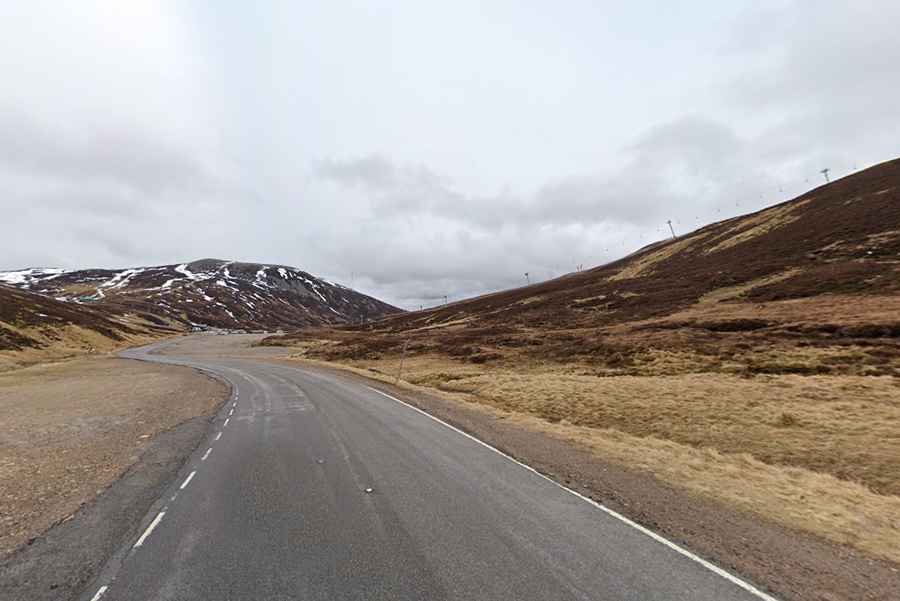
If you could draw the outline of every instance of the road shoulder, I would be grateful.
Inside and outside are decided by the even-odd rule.
[[[425,391],[395,386],[340,367],[320,363],[285,359],[278,363],[325,371],[386,392],[472,435],[581,494],[593,499],[724,568],[770,590],[783,600],[828,601],[843,599],[889,601],[900,588],[900,569],[889,562],[871,559],[850,548],[779,526],[758,515],[734,509],[694,495],[658,480],[651,473],[638,471],[604,460],[591,450],[574,442],[554,437],[527,425],[527,420],[510,420],[481,406],[444,398]]]
[[[131,400],[129,405],[104,406],[96,411],[107,417],[114,414],[113,409],[125,411],[142,431],[153,431],[152,435],[136,436],[130,424],[112,419],[100,429],[80,429],[68,434],[78,444],[100,445],[100,439],[114,440],[116,453],[104,447],[97,455],[120,458],[102,464],[116,476],[102,490],[92,489],[88,497],[67,495],[66,483],[56,474],[49,474],[43,487],[57,489],[63,506],[71,507],[73,502],[78,511],[64,510],[65,515],[0,561],[0,599],[26,601],[75,599],[127,537],[134,535],[142,517],[165,489],[208,431],[209,422],[228,397],[228,387],[204,374],[182,367],[150,366],[154,380],[161,378],[171,386],[155,390],[152,395],[138,385],[118,391],[124,396],[144,395],[145,399]],[[85,464],[91,450],[72,446],[66,453],[48,446],[43,452],[58,454],[49,458],[54,465],[78,459]],[[75,380],[67,373],[61,385],[71,386],[72,397],[98,394],[92,389],[76,389]],[[132,364],[142,371],[145,365],[123,359],[109,359],[127,375]],[[160,399],[174,406],[159,422],[151,422],[146,411],[165,412]],[[10,455],[12,466],[30,460],[13,447],[3,450]],[[96,425],[101,417],[72,416],[70,423]],[[105,398],[97,398],[97,405],[110,402],[117,394],[111,393]],[[39,516],[42,520],[54,507],[48,507]],[[127,461],[125,467],[119,469],[117,461]],[[51,424],[48,429],[58,433],[57,425]],[[86,409],[91,410],[90,398],[86,398]],[[134,412],[134,402],[144,405]],[[30,446],[23,451],[41,451]]]

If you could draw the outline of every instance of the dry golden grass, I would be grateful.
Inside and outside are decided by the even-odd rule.
[[[746,511],[761,514],[788,527],[809,532],[842,544],[846,544],[872,555],[900,563],[900,551],[896,542],[900,533],[900,497],[876,494],[865,486],[811,470],[763,463],[748,453],[724,453],[708,448],[697,448],[654,437],[637,437],[612,429],[599,429],[575,426],[566,423],[552,424],[531,416],[517,414],[509,419],[558,438],[577,442],[590,448],[603,458],[634,468],[651,472],[660,479],[708,498],[719,500]]]
[[[593,296],[581,298],[577,298],[572,301],[576,306],[599,301],[605,300],[607,297],[607,295],[597,295]]]
[[[748,292],[758,287],[771,284],[788,279],[800,273],[800,269],[790,269],[781,273],[768,276],[733,286],[719,288],[702,295],[698,300],[698,304],[705,304],[738,299]]]
[[[9,329],[21,333],[46,345],[41,348],[29,348],[14,351],[10,350],[0,351],[0,373],[49,361],[60,361],[88,355],[110,353],[128,347],[149,343],[160,338],[159,334],[144,334],[125,336],[118,342],[93,330],[76,325],[69,325],[48,330],[42,330],[38,328],[16,328],[10,325],[4,324]]]
[[[93,295],[97,293],[98,286],[96,284],[82,283],[73,283],[65,286],[61,289],[65,294],[74,296],[89,295]]]
[[[634,278],[646,274],[655,264],[668,258],[694,245],[707,236],[706,232],[697,234],[692,234],[684,238],[663,246],[660,250],[647,254],[635,260],[630,261],[627,266],[609,278],[610,281],[616,281]]]
[[[887,231],[869,235],[866,239],[866,244],[873,244],[880,245],[889,243],[900,239],[900,230],[890,230]]]
[[[900,295],[872,295],[863,296],[839,295],[822,295],[817,297],[772,301],[760,304],[749,302],[734,302],[720,303],[711,301],[728,299],[713,299],[695,304],[683,310],[672,313],[663,318],[635,321],[609,330],[622,332],[634,330],[647,325],[701,319],[729,319],[758,318],[772,321],[782,325],[789,325],[793,323],[811,324],[837,324],[841,326],[851,326],[874,324],[896,323],[900,314]],[[713,293],[728,294],[730,290],[743,288],[737,287],[719,289]],[[764,284],[756,284],[752,287],[757,287]]]
[[[718,236],[723,241],[715,246],[706,250],[706,254],[732,247],[751,239],[769,232],[799,219],[802,214],[799,209],[810,201],[808,200],[785,205],[777,206],[759,213],[742,219],[733,227],[725,231]],[[732,235],[738,229],[745,228],[751,226],[738,234]]]
[[[759,376],[748,378],[716,373],[651,376],[598,377],[591,366],[536,364],[473,365],[435,355],[406,357],[401,385],[435,392],[447,398],[468,402],[486,411],[499,412],[530,427],[586,445],[603,458],[650,471],[667,482],[750,511],[764,513],[767,518],[900,563],[900,495],[900,386],[895,378],[847,376]],[[393,358],[376,361],[348,361],[344,367],[393,383],[400,362]],[[309,342],[298,358],[317,345]]]
[[[421,327],[414,330],[415,331],[427,331],[435,329],[450,328],[456,326],[456,327],[461,326],[471,320],[471,316],[462,318]]]
[[[809,375],[823,374],[833,370],[842,370],[841,376],[876,376],[881,374],[879,367],[868,364],[873,358],[868,354],[872,348],[856,346],[792,347],[765,344],[750,349],[730,359],[721,359],[715,356],[693,354],[684,352],[678,353],[666,351],[649,351],[639,361],[646,357],[646,362],[640,362],[639,367],[644,375],[668,375],[687,372],[712,371],[720,373],[740,375],[752,374]],[[900,356],[893,363],[900,364]],[[832,375],[828,381],[835,382]]]

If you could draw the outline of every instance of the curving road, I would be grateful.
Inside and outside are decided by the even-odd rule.
[[[233,395],[216,419],[208,437],[188,461],[176,482],[146,517],[138,533],[104,569],[83,600],[318,600],[385,599],[636,600],[746,601],[771,598],[739,580],[658,539],[458,431],[381,392],[330,372],[248,359],[191,353],[191,340],[178,344],[178,355],[158,353],[165,344],[129,351],[126,356],[148,361],[187,365],[213,372],[233,384]]]

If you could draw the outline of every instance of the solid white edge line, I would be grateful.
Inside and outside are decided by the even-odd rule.
[[[739,587],[765,601],[779,601],[776,598],[762,591],[745,581],[697,555],[615,511],[582,494],[559,483],[533,468],[485,442],[415,406],[371,386],[365,386],[373,391],[410,408],[500,455],[512,462],[524,468],[597,508],[614,518],[632,527],[656,541],[697,563]]]
[[[143,544],[147,538],[157,526],[160,522],[165,514],[165,511],[161,511],[154,519],[141,536],[133,546],[133,548],[137,548],[143,545]]]
[[[105,585],[100,587],[96,593],[91,599],[91,601],[99,601],[107,591],[108,587],[109,586]]]
[[[207,449],[207,450],[201,458],[201,461],[205,461],[208,457],[210,454],[212,450],[212,447],[211,447]]]
[[[196,470],[193,470],[187,477],[181,485],[179,490],[182,490],[186,488],[196,474]]]

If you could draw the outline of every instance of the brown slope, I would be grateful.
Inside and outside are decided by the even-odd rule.
[[[397,315],[341,334],[342,343],[328,349],[329,356],[362,356],[392,348],[409,338],[413,350],[434,350],[466,355],[474,344],[488,353],[508,347],[525,346],[534,358],[568,361],[577,356],[607,363],[623,353],[630,355],[644,346],[702,346],[750,333],[782,341],[808,335],[814,344],[848,338],[885,339],[900,335],[900,162],[895,159],[813,190],[797,198],[752,214],[716,223],[674,240],[657,243],[615,263],[534,285],[459,302],[430,310]],[[627,330],[632,335],[623,349],[617,342]],[[677,329],[685,340],[669,334]],[[654,332],[655,342],[648,339],[647,332]]]
[[[114,349],[162,335],[174,333],[175,329],[168,325],[149,322],[136,316],[120,317],[81,305],[61,302],[49,297],[0,284],[0,371],[46,359],[57,359],[87,353]]]

